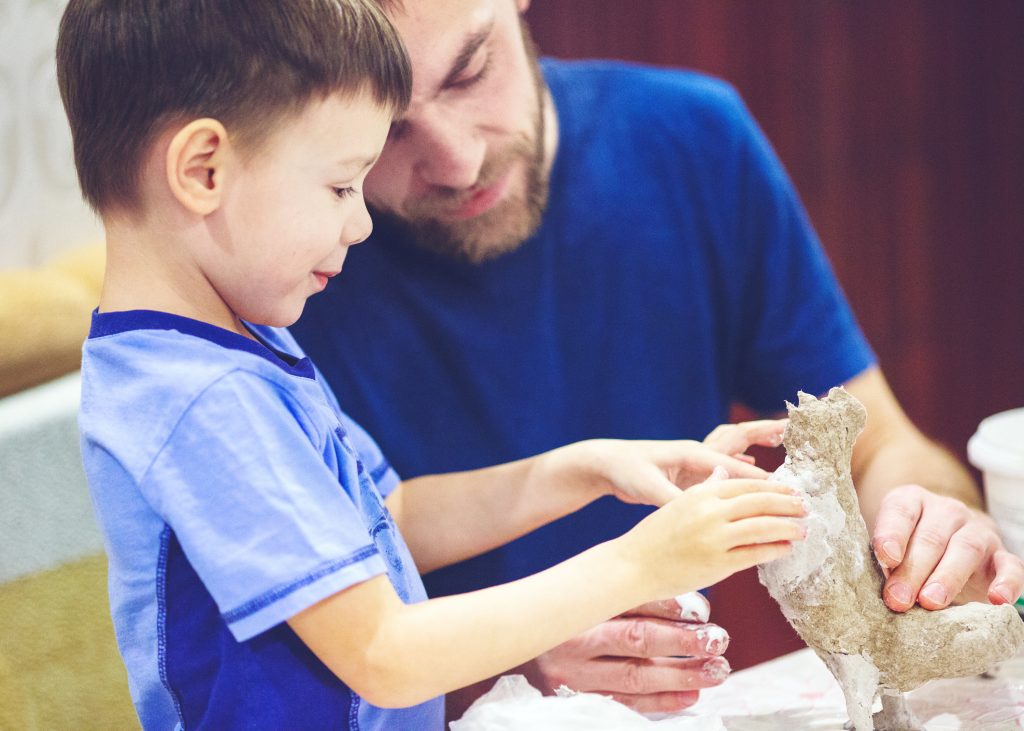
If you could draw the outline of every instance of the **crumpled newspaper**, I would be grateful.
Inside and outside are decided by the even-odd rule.
[[[490,691],[475,702],[460,719],[449,724],[451,731],[710,731],[726,731],[720,718],[673,717],[651,720],[606,696],[593,693],[578,693],[564,687],[558,689],[555,696],[544,696],[521,675],[502,676]]]

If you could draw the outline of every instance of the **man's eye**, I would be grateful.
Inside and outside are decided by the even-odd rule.
[[[389,129],[387,137],[388,141],[394,141],[403,137],[407,130],[408,124],[401,120],[394,120]]]
[[[351,187],[338,188],[340,187],[333,187],[332,189],[335,195],[340,199],[345,199],[357,195],[357,191]]]
[[[471,87],[483,80],[486,76],[491,66],[491,56],[488,52],[483,61],[479,70],[467,77],[458,79],[452,82],[449,86],[456,89],[463,89]]]

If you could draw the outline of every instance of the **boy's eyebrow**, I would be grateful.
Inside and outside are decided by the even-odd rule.
[[[370,155],[355,155],[339,160],[336,164],[337,167],[346,168],[355,168],[360,172],[373,164],[377,161],[379,154],[372,154]]]
[[[481,45],[487,40],[491,33],[495,22],[493,18],[484,27],[468,36],[440,87],[444,89],[455,83],[459,76],[466,68]]]

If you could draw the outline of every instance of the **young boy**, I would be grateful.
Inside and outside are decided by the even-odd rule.
[[[399,482],[367,435],[343,416],[333,396],[283,327],[297,320],[306,299],[340,271],[348,249],[368,236],[371,224],[359,190],[387,136],[390,120],[410,103],[410,68],[396,33],[369,0],[71,0],[62,21],[57,55],[59,84],[73,134],[76,163],[84,196],[103,218],[109,251],[105,285],[83,353],[82,452],[110,560],[110,600],[135,707],[145,728],[441,728],[443,693],[506,670],[631,607],[708,585],[741,568],[781,556],[801,535],[802,504],[789,488],[759,479],[711,481],[682,492],[718,467],[749,479],[765,477],[743,454],[749,444],[777,439],[779,424],[754,424],[716,433],[715,444],[589,441],[492,469]],[[487,550],[604,496],[664,506],[626,534],[536,576],[467,595],[427,601],[418,574]],[[365,455],[385,468],[367,472]]]

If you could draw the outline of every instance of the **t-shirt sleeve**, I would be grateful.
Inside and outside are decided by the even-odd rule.
[[[738,361],[739,398],[762,413],[782,410],[784,399],[795,400],[797,390],[819,394],[863,372],[876,360],[851,310],[792,183],[763,133],[738,100],[742,139],[739,148],[739,210],[741,238],[745,241],[746,263],[743,295],[741,352]]]
[[[356,422],[341,411],[341,421],[350,441],[369,473],[381,496],[385,498],[396,488],[400,481],[400,477],[386,458],[376,441]]]
[[[236,639],[241,642],[269,629],[315,603],[343,589],[387,571],[357,507],[324,458],[325,437],[317,433],[300,403],[277,385],[255,374],[235,370],[209,386],[186,410],[140,484],[144,496],[169,525]],[[340,468],[356,471],[354,463]]]

